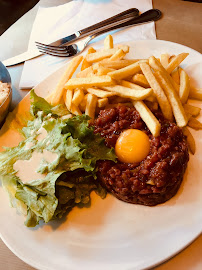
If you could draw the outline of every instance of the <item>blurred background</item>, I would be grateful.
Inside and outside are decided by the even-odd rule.
[[[35,6],[39,1],[40,0],[0,0],[0,35],[1,35],[16,21],[22,16],[29,10]]]
[[[36,5],[39,1],[39,0],[0,0],[0,35],[1,35],[15,22],[28,11]],[[41,0],[40,5],[48,6],[61,4],[67,2],[71,1],[69,0]],[[195,2],[202,3],[202,0],[175,0],[175,2],[184,1],[191,2]],[[159,1],[153,1],[154,4]],[[97,0],[93,0],[91,1],[95,1]],[[165,0],[161,0],[162,2]]]
[[[71,1],[69,0],[0,0],[0,36],[14,23],[27,12],[31,9],[39,2],[40,2],[40,6],[54,6],[69,2]]]

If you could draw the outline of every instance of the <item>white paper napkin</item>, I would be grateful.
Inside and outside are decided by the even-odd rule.
[[[133,7],[139,9],[141,13],[152,8],[152,0],[79,0],[77,1],[72,1],[63,5],[52,7],[39,7],[37,15],[32,29],[28,49],[36,48],[35,45],[35,41],[46,43],[49,43],[58,39],[69,35],[79,30],[115,15],[125,10]],[[53,72],[72,59],[70,58],[62,58],[45,55],[28,61],[24,65],[19,87],[21,88],[32,88]],[[156,39],[155,26],[153,22],[145,24],[131,27],[117,32],[113,34],[115,44],[134,40],[147,39]],[[95,39],[90,43],[96,48],[103,47],[104,34],[102,36]]]

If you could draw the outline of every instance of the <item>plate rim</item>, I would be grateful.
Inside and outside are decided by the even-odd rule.
[[[146,269],[151,268],[164,263],[172,258],[181,252],[196,240],[202,233],[202,227],[201,230],[192,238],[184,245],[182,243],[182,247],[178,249],[168,256],[159,261],[157,258],[157,261],[149,265],[140,265],[144,267],[141,269]],[[0,236],[2,240],[5,244],[11,251],[14,254],[20,259],[26,263],[27,264],[37,269],[44,270],[48,269],[47,267],[35,261],[32,260],[34,259],[27,258],[20,254],[19,256],[18,252],[12,246],[11,247],[6,238],[7,237],[3,237],[1,231],[0,232]],[[136,42],[144,42],[149,43],[147,42],[160,43],[168,43],[173,45],[176,46],[176,45],[192,51],[194,53],[199,55],[202,60],[202,54],[194,49],[191,48],[185,45],[170,41],[155,39],[147,39],[143,40],[139,40],[127,41],[124,43],[129,44]],[[56,73],[63,69],[72,58],[70,60],[65,62],[61,67],[51,73],[43,80],[35,86],[32,89],[37,88],[41,85],[40,84],[47,80]],[[28,92],[26,96],[20,101],[20,103],[23,99],[28,98],[29,92]],[[118,44],[120,43],[116,43],[114,44]],[[69,268],[64,268],[67,269]]]

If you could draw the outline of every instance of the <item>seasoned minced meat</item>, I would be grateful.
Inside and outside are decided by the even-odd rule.
[[[130,164],[119,162],[115,163],[111,161],[98,161],[98,178],[108,191],[115,195],[119,199],[131,203],[147,205],[152,206],[166,201],[175,195],[180,186],[189,158],[187,141],[181,130],[177,125],[166,120],[164,118],[160,112],[154,112],[155,115],[159,120],[161,124],[161,131],[159,137],[154,137],[145,125],[136,109],[123,106],[118,106],[120,107],[101,110],[97,118],[93,124],[95,128],[95,133],[100,133],[105,139],[106,145],[109,147],[114,147],[120,133],[124,130],[134,128],[144,131],[149,137],[150,141],[150,151],[147,157],[139,163],[134,163]]]

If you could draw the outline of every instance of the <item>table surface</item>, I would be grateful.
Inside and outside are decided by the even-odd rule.
[[[202,53],[202,4],[178,0],[154,0],[153,3],[154,8],[160,9],[163,13],[162,19],[156,22],[156,30],[158,39],[171,41],[188,46]],[[9,58],[25,51],[27,48],[29,37],[31,30],[37,11],[39,5],[44,6],[51,6],[69,2],[69,0],[41,0],[39,3],[15,23],[0,37],[0,61]],[[202,248],[202,234],[194,242],[173,258],[155,268],[157,270],[179,269],[188,270],[197,270],[202,269],[202,258],[201,254]],[[1,264],[0,269],[11,270],[35,270],[30,266],[29,266],[19,259],[6,247],[4,243],[0,239],[0,258]],[[11,108],[12,110],[27,93],[27,91],[19,89],[19,82],[23,67],[23,64],[8,68],[12,79],[13,99]]]

